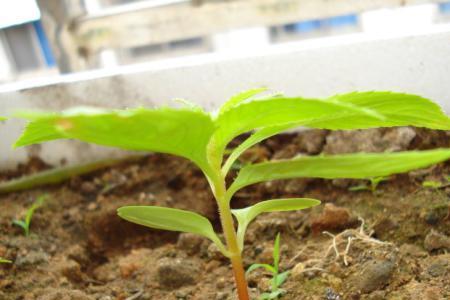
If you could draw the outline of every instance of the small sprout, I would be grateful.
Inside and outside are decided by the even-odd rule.
[[[47,195],[41,195],[31,206],[28,210],[27,209],[26,215],[24,220],[13,220],[13,224],[22,228],[24,232],[25,236],[29,236],[30,230],[30,226],[32,217],[36,209],[40,208],[43,204],[45,200],[47,197]]]
[[[0,264],[10,264],[13,262],[11,260],[5,259],[0,257]]]
[[[422,184],[423,187],[434,189],[438,189],[438,188],[442,187],[443,184],[440,182],[439,181],[427,180],[428,181],[424,181]]]
[[[385,181],[389,180],[389,177],[384,176],[381,176],[377,177],[369,178],[369,185],[365,184],[357,185],[359,186],[354,186],[349,188],[349,191],[354,191],[369,190],[374,194],[376,194],[378,185],[382,182]]]
[[[284,290],[280,289],[281,286],[286,280],[289,275],[289,271],[286,271],[279,274],[280,247],[280,233],[278,233],[275,240],[273,251],[273,265],[265,264],[252,264],[246,272],[246,275],[258,268],[263,268],[269,272],[270,272],[272,276],[270,292],[266,292],[262,294],[259,299],[264,300],[278,299],[284,292]]]
[[[422,182],[422,187],[426,188],[435,189],[439,189],[444,188],[450,186],[450,176],[446,176],[443,180],[440,181],[436,180],[426,180]]]

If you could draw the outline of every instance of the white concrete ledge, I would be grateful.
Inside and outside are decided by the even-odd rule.
[[[242,53],[231,56],[224,54],[213,54],[161,61],[117,68],[113,70],[100,70],[0,86],[0,115],[7,115],[18,109],[34,109],[57,110],[80,105],[88,105],[118,108],[167,104],[171,98],[183,97],[212,110],[221,104],[227,97],[239,91],[254,87],[263,86],[292,95],[311,97],[322,97],[357,90],[390,90],[418,94],[436,101],[449,113],[450,105],[450,27],[440,26],[431,31],[383,38],[358,34],[339,38],[331,38],[279,45],[257,53]],[[20,134],[22,121],[10,120],[0,124],[0,169],[12,168],[32,154],[39,155],[50,164],[59,164],[63,161],[72,164],[113,155],[120,155],[120,151],[69,141],[57,141],[25,149],[11,150],[10,146]]]

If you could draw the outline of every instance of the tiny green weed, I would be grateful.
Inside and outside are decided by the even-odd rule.
[[[377,193],[377,189],[379,184],[384,181],[388,181],[389,179],[389,177],[385,176],[378,176],[380,177],[376,177],[370,178],[368,179],[369,183],[370,184],[363,184],[355,186],[349,188],[349,191],[355,191],[368,190],[375,194]]]
[[[13,262],[11,260],[5,259],[0,257],[0,264],[10,264]]]
[[[441,188],[444,185],[439,181],[427,180],[422,183],[422,186],[426,188],[437,189]]]
[[[446,176],[444,179],[440,180],[426,180],[422,182],[422,187],[432,189],[439,189],[444,188],[450,186],[450,176]]]
[[[47,197],[47,195],[40,195],[36,200],[31,206],[27,209],[25,217],[23,220],[17,220],[17,219],[12,221],[13,224],[22,228],[25,236],[29,236],[31,222],[34,212],[43,205],[45,200]]]
[[[246,272],[246,275],[259,268],[263,268],[267,271],[272,274],[270,292],[265,292],[260,295],[259,300],[268,300],[277,299],[285,292],[280,288],[286,280],[289,275],[289,271],[284,271],[286,272],[279,273],[280,249],[280,233],[278,233],[275,240],[274,244],[273,253],[273,265],[265,264],[252,264]]]

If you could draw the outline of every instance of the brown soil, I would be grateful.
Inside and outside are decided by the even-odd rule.
[[[208,217],[220,232],[214,200],[201,173],[187,161],[164,155],[150,155],[137,162],[128,163],[80,177],[58,186],[37,189],[0,196],[0,257],[10,258],[15,263],[0,265],[0,299],[79,300],[98,300],[191,299],[218,300],[235,299],[232,274],[228,263],[207,240],[187,234],[152,230],[123,221],[114,213],[118,207],[131,204],[159,205],[194,210]],[[271,262],[272,243],[277,232],[281,232],[282,254],[281,269],[292,271],[283,288],[286,292],[282,299],[450,299],[450,211],[450,187],[425,188],[420,184],[425,180],[444,180],[450,173],[449,163],[393,177],[379,185],[376,191],[349,191],[348,187],[358,185],[363,181],[298,179],[255,185],[239,192],[233,201],[233,207],[243,207],[263,199],[298,196],[321,199],[325,204],[310,210],[287,213],[272,213],[261,216],[250,227],[247,234],[244,263]],[[245,154],[244,161],[260,161],[265,159],[290,157],[300,153],[375,151],[450,147],[449,133],[404,128],[347,132],[312,131],[273,138]],[[19,228],[10,224],[13,219],[20,218],[35,199],[43,193],[49,196],[43,207],[37,210],[33,217],[30,236],[25,237]],[[254,298],[269,287],[268,275],[261,271],[249,275],[249,284]],[[21,174],[48,167],[33,160],[31,167],[22,167]],[[12,178],[19,173],[8,173],[0,178]]]

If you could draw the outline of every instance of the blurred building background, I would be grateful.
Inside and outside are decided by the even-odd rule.
[[[255,53],[276,44],[357,33],[386,35],[398,32],[422,30],[443,23],[450,22],[450,1],[390,1],[363,1],[275,0],[77,0],[15,0],[0,2],[0,83],[30,78],[102,68],[106,68],[160,59],[168,59],[176,57],[188,57],[210,53]],[[319,5],[326,5],[327,10],[321,10]],[[307,12],[314,11],[314,17]],[[319,10],[322,17],[316,17]],[[387,5],[373,4],[383,2]]]

